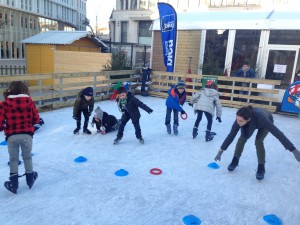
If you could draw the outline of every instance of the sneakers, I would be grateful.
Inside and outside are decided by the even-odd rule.
[[[91,132],[89,129],[85,128],[84,130],[83,128],[83,133],[88,134],[89,134],[90,136]]]
[[[78,134],[80,129],[80,127],[77,127],[73,132],[73,134]]]
[[[138,138],[139,142],[142,144],[144,144],[144,140],[141,136],[141,138]]]
[[[206,132],[205,138],[206,142],[209,141],[213,140],[214,137],[208,129]]]
[[[233,171],[238,165],[239,161],[239,158],[235,156],[234,156],[231,163],[229,164],[228,169],[229,171]]]
[[[263,164],[258,164],[258,166],[256,174],[256,178],[257,180],[261,180],[264,179],[265,169],[265,165]]]
[[[113,144],[117,144],[122,138],[117,137],[116,140],[115,138]]]
[[[193,130],[193,134],[192,132],[193,139],[197,137],[198,133],[198,128],[194,127]]]
[[[173,131],[175,135],[178,135],[178,125],[174,125],[173,127]]]
[[[169,124],[166,125],[167,129],[167,133],[170,134],[171,134],[171,125]]]

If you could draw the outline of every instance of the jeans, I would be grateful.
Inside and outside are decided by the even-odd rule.
[[[119,126],[118,131],[117,138],[122,138],[123,136],[124,130],[127,123],[131,118],[129,113],[125,112],[122,116],[120,125]],[[142,137],[141,132],[140,124],[139,123],[139,119],[134,121],[133,122],[133,126],[134,124],[136,138],[139,139]]]
[[[178,110],[167,108],[166,112],[165,125],[169,125],[171,120],[171,114],[173,110],[173,114],[174,124],[172,125],[177,125],[177,126],[179,125],[178,116]]]

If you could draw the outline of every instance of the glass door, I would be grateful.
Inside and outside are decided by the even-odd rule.
[[[288,49],[284,48],[271,48],[268,50],[267,63],[265,69],[265,79],[280,80],[281,80],[281,85],[276,88],[285,89],[293,82],[297,65],[297,61],[299,49],[291,48]]]

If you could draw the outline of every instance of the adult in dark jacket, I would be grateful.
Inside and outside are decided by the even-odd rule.
[[[94,117],[92,121],[92,127],[95,123],[97,130],[97,132],[104,134],[114,131],[118,130],[119,123],[115,116],[111,115],[110,115],[106,112],[102,111],[100,107],[99,106],[95,109],[94,116]]]
[[[83,133],[90,134],[91,134],[91,131],[87,128],[88,126],[89,118],[94,108],[94,104],[93,91],[92,87],[87,87],[79,92],[73,108],[73,117],[76,121],[77,126],[75,130],[72,133],[77,134],[81,128],[81,114],[82,112],[84,116],[84,120]]]
[[[135,129],[135,134],[137,139],[142,143],[144,143],[144,139],[142,138],[140,125],[139,122],[141,115],[139,109],[140,108],[141,108],[150,114],[154,111],[146,105],[137,98],[130,92],[126,92],[128,91],[123,87],[119,87],[117,91],[118,91],[118,93],[117,104],[119,109],[122,113],[121,122],[119,126],[117,137],[114,141],[114,144],[118,143],[122,138],[123,136],[124,129],[128,121],[131,119]]]
[[[256,149],[258,160],[258,166],[256,176],[257,179],[260,180],[264,178],[265,168],[265,155],[264,140],[269,132],[279,140],[284,147],[293,153],[296,159],[300,162],[300,153],[291,142],[274,124],[273,118],[272,114],[268,111],[264,109],[258,108],[252,108],[252,106],[244,106],[237,111],[236,116],[236,120],[233,124],[230,132],[227,137],[224,141],[215,159],[216,161],[221,159],[222,154],[228,147],[232,142],[236,136],[239,130],[241,130],[241,134],[237,142],[233,159],[228,168],[229,171],[233,171],[239,163],[239,159],[243,151],[244,146],[247,141],[253,134],[256,129],[258,130],[255,141]]]

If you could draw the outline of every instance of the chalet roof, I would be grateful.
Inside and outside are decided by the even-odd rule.
[[[269,11],[221,11],[199,12],[193,12],[177,13],[177,30],[198,30],[221,29],[238,29],[277,30],[300,30],[300,11],[279,11],[271,10]],[[157,18],[153,23],[152,30],[160,30],[160,22]]]
[[[96,38],[88,31],[46,31],[30,37],[21,41],[21,43],[30,44],[48,44],[65,45],[73,43],[73,42],[82,38],[87,37],[91,39],[91,41],[97,44],[101,47],[107,47],[107,45],[100,40]]]

